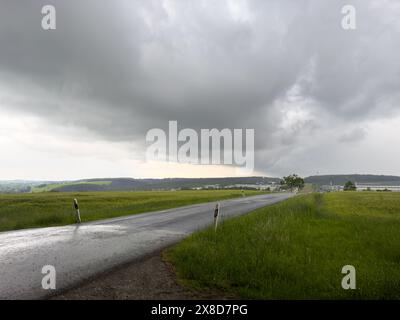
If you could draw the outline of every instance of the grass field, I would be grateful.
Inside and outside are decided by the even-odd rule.
[[[356,192],[342,192],[339,193],[302,195],[273,206],[260,209],[248,215],[226,221],[221,224],[216,235],[212,228],[196,233],[165,253],[165,258],[175,265],[178,277],[184,285],[198,289],[208,289],[225,292],[242,298],[259,299],[400,299],[400,193]],[[356,290],[344,290],[341,286],[342,279],[345,275],[341,273],[343,265],[353,265],[356,269]]]
[[[227,199],[242,196],[241,190],[211,190],[209,191],[162,191],[140,192],[95,192],[73,193],[46,193],[3,195],[0,194],[0,231],[14,230],[27,228],[65,225],[74,223],[74,218],[73,199],[77,197],[80,207],[82,221],[90,221],[153,211],[199,203]],[[261,193],[254,191],[246,191],[246,196],[255,195]]]
[[[46,192],[57,190],[59,188],[67,186],[89,185],[110,185],[112,181],[91,181],[87,182],[74,182],[72,183],[68,182],[62,183],[46,184],[42,186],[37,186],[32,188],[31,192],[33,193]]]

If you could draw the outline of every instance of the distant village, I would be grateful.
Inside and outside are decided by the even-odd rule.
[[[281,186],[280,184],[275,182],[272,182],[268,184],[238,184],[226,185],[222,186],[219,184],[213,184],[196,187],[190,188],[192,190],[204,190],[225,189],[233,189],[250,190],[271,191],[279,191]]]
[[[370,183],[359,183],[355,182],[355,190],[358,191],[387,191],[400,192],[400,185],[385,185]],[[319,191],[324,192],[331,192],[344,191],[344,186],[342,185],[335,185],[331,183],[330,185],[322,185],[319,187]]]
[[[190,188],[192,190],[208,190],[231,189],[252,190],[269,191],[274,192],[281,191],[282,187],[279,183],[274,182],[267,184],[239,184],[225,185],[213,184]],[[400,192],[400,185],[388,185],[369,183],[359,183],[355,182],[355,191],[385,191]],[[336,185],[332,183],[327,185],[316,186],[316,191],[323,192],[337,192],[344,191],[344,185]]]

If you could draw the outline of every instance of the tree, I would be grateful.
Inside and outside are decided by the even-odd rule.
[[[355,183],[351,182],[353,181],[349,181],[345,183],[344,187],[344,191],[354,191],[356,190],[356,186]]]
[[[299,177],[297,174],[293,174],[282,178],[281,185],[286,187],[287,188],[292,192],[294,188],[298,188],[299,190],[303,188],[305,183],[303,178]]]

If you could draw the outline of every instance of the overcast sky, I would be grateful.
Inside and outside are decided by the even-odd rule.
[[[116,0],[112,1],[82,0],[54,1],[0,0],[0,179],[32,179],[57,180],[102,177],[161,177],[224,176],[237,174],[233,167],[145,163],[145,134],[151,128],[167,128],[169,120],[177,120],[180,128],[232,128],[255,128],[255,174],[278,176],[295,172],[302,175],[346,173],[400,174],[400,2],[396,0],[325,1],[317,0],[230,0],[224,1],[184,0],[148,1]],[[41,7],[48,4],[56,8],[56,30],[44,31],[41,26]],[[356,8],[356,30],[343,30],[341,8],[348,3]]]

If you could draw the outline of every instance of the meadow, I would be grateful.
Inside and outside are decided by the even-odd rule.
[[[46,184],[32,187],[32,188],[31,192],[35,193],[48,192],[56,190],[61,187],[69,186],[88,185],[109,185],[112,183],[109,181],[92,181],[86,182],[70,182],[60,183]]]
[[[242,192],[238,190],[197,190],[195,191],[156,191],[114,192],[97,192],[63,193],[52,192],[21,194],[0,194],[0,231],[5,231],[37,227],[60,226],[74,223],[73,199],[78,198],[81,216],[83,222],[129,215],[172,208],[182,206],[227,199],[242,196]],[[246,195],[255,195],[261,193],[256,191],[246,191]]]
[[[174,265],[180,283],[195,290],[220,292],[229,296],[248,299],[400,299],[400,193],[382,192],[339,192],[335,193],[301,195],[278,204],[259,209],[247,215],[225,221],[221,223],[216,233],[210,228],[192,235],[164,253],[164,258]],[[344,290],[341,285],[344,276],[341,272],[344,265],[353,265],[356,270],[356,290]]]

